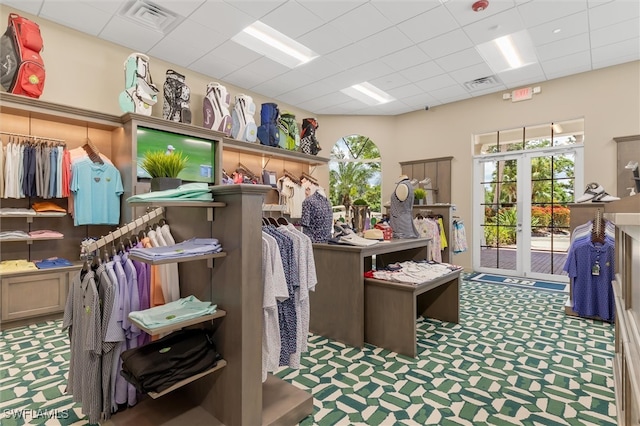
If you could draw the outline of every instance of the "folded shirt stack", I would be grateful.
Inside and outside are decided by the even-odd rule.
[[[5,260],[0,262],[0,273],[11,272],[23,271],[28,270],[36,270],[38,269],[34,263],[26,260],[27,259],[20,259],[16,260]]]
[[[128,202],[140,202],[163,201],[192,201],[209,202],[214,200],[207,183],[190,183],[182,185],[175,189],[159,191],[155,191],[147,193],[135,195],[127,199]]]
[[[17,230],[11,230],[7,231],[4,231],[0,232],[0,240],[17,239],[25,239],[29,238],[29,234],[23,231]]]
[[[49,213],[67,213],[64,208],[50,201],[43,201],[41,202],[35,202],[32,204],[32,208],[41,215]]]
[[[54,257],[34,262],[38,269],[47,269],[63,267],[73,266],[73,263],[68,260],[63,258]]]
[[[216,253],[220,252],[222,248],[218,240],[213,238],[193,238],[174,245],[148,248],[134,248],[130,250],[130,255],[135,255],[142,259],[152,261],[164,259],[175,259],[183,257]]]
[[[126,380],[134,385],[139,392],[143,393],[163,391],[180,381],[209,369],[215,367],[220,356],[217,352],[211,335],[202,329],[188,329],[175,332],[158,340],[140,347],[124,351],[121,355],[122,363],[122,369],[120,373]]]
[[[21,208],[0,208],[0,215],[5,216],[12,216],[10,215],[22,216],[26,215],[31,216],[35,216],[36,214],[35,210],[31,209]]]
[[[129,318],[152,330],[179,322],[215,313],[218,306],[198,299],[192,295],[163,305],[140,311],[136,311],[129,313]]]
[[[392,264],[387,266],[386,270],[378,270],[371,273],[372,277],[377,279],[389,281],[416,284],[420,284],[440,277],[462,268],[458,266],[444,263],[421,261],[416,262],[412,261],[405,261]]]
[[[29,237],[36,239],[58,238],[61,238],[65,236],[61,233],[56,231],[50,230],[36,230],[29,232]]]

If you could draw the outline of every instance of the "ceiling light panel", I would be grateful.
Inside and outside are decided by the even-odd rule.
[[[395,100],[392,96],[373,85],[367,82],[362,82],[341,90],[341,92],[361,101],[368,105],[381,105]]]
[[[265,56],[290,68],[294,68],[299,65],[306,63],[318,56],[315,52],[260,21],[255,21],[253,24],[247,27],[233,37],[232,40],[237,43],[260,54]]]
[[[505,35],[484,43],[477,45],[476,48],[485,61],[494,72],[498,73],[519,68],[537,62],[537,58],[534,46],[526,30],[523,30],[516,33]]]

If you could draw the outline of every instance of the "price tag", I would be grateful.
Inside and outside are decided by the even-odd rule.
[[[600,266],[598,262],[596,262],[592,267],[592,275],[595,276],[599,276],[600,272]]]

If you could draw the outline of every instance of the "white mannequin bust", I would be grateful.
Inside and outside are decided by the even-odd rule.
[[[395,194],[400,201],[404,201],[407,199],[409,192],[409,188],[407,184],[403,183],[398,185],[397,186],[395,190]],[[408,176],[402,174],[399,178],[399,182],[408,179]]]

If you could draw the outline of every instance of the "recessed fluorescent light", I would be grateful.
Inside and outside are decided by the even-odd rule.
[[[286,66],[292,68],[310,61],[318,56],[317,54],[305,46],[292,39],[260,21],[257,21],[245,28],[239,33],[232,37],[233,41]]]
[[[496,73],[502,72],[519,68],[537,62],[537,59],[534,46],[527,31],[523,30],[516,33],[505,35],[485,43],[480,44],[476,48],[485,61],[492,69]]]
[[[362,82],[364,83],[355,84],[345,89],[342,89],[341,92],[344,93],[369,105],[378,105],[387,103],[396,100],[392,96],[373,85],[367,82]]]
[[[522,66],[522,62],[517,51],[516,50],[509,35],[495,39],[494,41],[500,51],[508,63],[510,67],[514,69]]]

